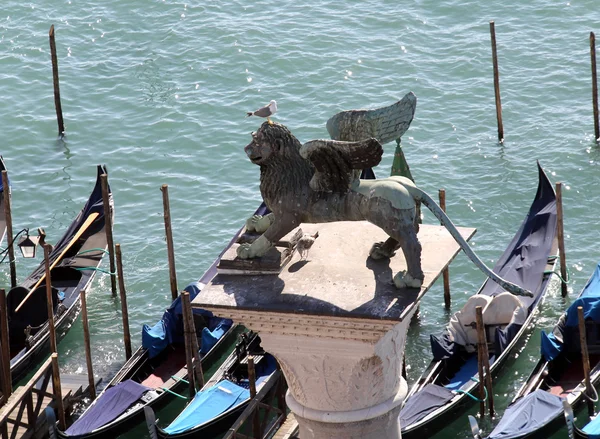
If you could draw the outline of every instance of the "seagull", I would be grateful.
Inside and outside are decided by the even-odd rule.
[[[253,112],[248,112],[246,117],[255,116],[262,117],[266,117],[269,124],[274,123],[268,118],[277,112],[277,104],[275,100],[271,100],[268,105],[260,108]]]
[[[313,235],[309,235],[311,234],[306,233],[301,237],[297,244],[297,249],[301,257],[301,261],[307,258],[309,249],[310,249],[319,235],[318,231]]]

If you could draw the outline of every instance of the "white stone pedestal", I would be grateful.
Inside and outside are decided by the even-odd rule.
[[[422,262],[425,278],[422,289],[395,289],[391,277],[406,266],[401,252],[390,260],[374,261],[367,257],[371,244],[386,239],[385,232],[366,222],[301,225],[303,231],[312,234],[318,230],[319,236],[310,251],[308,261],[300,261],[298,256],[278,275],[246,276],[218,274],[193,301],[193,306],[204,308],[243,324],[260,335],[263,348],[277,358],[288,383],[287,403],[299,423],[301,439],[397,439],[401,437],[398,416],[401,404],[407,392],[407,385],[401,375],[407,329],[420,299],[458,252],[459,247],[443,227],[422,225],[418,236],[423,247]],[[475,229],[458,228],[467,240],[475,233]]]

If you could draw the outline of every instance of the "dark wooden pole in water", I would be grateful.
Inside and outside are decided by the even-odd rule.
[[[485,328],[482,315],[482,307],[478,306],[476,309],[476,319],[478,338],[478,352],[479,368],[480,390],[480,398],[484,400],[486,392],[481,390],[484,386],[487,390],[487,402],[491,418],[494,416],[494,409],[493,392],[491,378],[489,359],[489,355],[487,345],[487,338],[485,332]],[[481,414],[483,418],[484,412],[484,401],[480,404],[482,409]]]
[[[177,286],[173,240],[171,224],[170,206],[169,204],[168,185],[164,183],[161,188],[163,196],[164,219],[167,244],[171,292],[173,300],[177,298],[178,291]]]
[[[49,38],[51,54],[52,66],[53,73],[54,95],[56,111],[57,115],[58,127],[58,135],[62,137],[65,131],[62,110],[60,94],[59,83],[58,66],[55,39],[54,25],[52,25],[49,32]]]
[[[127,360],[131,359],[132,353],[130,330],[128,316],[128,310],[125,286],[124,282],[122,260],[122,256],[120,244],[116,243],[115,247],[116,257],[118,276],[120,296],[122,315],[125,351]]]
[[[9,182],[7,171],[3,169],[2,174],[2,179],[5,215],[6,223],[6,237],[8,245],[8,251],[10,267],[11,284],[11,288],[14,288],[17,284],[16,266],[15,261],[12,222],[11,202]]]
[[[502,108],[500,95],[499,76],[499,72],[498,65],[496,44],[495,27],[495,22],[490,20],[490,26],[491,40],[492,50],[493,66],[494,80],[495,98],[497,118],[498,128],[498,139],[501,144],[504,139],[504,135],[502,117]]]
[[[595,40],[595,36],[594,32],[590,32],[590,48],[591,58],[592,80],[592,88],[593,110],[594,123],[595,141],[599,143],[600,135],[600,124],[598,104],[598,91],[597,76],[596,61]]]
[[[182,303],[183,317],[188,323],[188,327],[191,334],[190,340],[194,365],[196,384],[200,390],[204,385],[204,380],[202,364],[201,362],[198,341],[193,316],[193,312],[188,292],[184,292],[187,294],[182,297]]]
[[[0,289],[0,337],[2,361],[2,390],[5,400],[12,394],[12,380],[10,368],[10,352],[9,337],[8,312],[6,302],[6,294],[4,289]]]
[[[50,251],[50,246],[46,243],[44,246],[45,274],[46,290],[47,308],[49,331],[51,353],[57,353],[57,346],[55,326],[54,317],[54,304],[52,298],[51,273],[49,257]]]
[[[91,400],[95,400],[96,396],[95,381],[93,373],[93,366],[91,354],[91,345],[87,310],[86,291],[82,289],[80,292],[81,309],[82,321],[84,336],[85,352],[87,371],[89,383],[89,391]]]
[[[57,407],[59,424],[59,428],[63,431],[65,430],[66,426],[64,403],[62,396],[61,382],[60,378],[60,374],[58,360],[58,355],[55,351],[51,356],[52,360],[52,371],[53,389],[53,393]]]
[[[586,329],[583,308],[584,307],[578,306],[577,310],[578,314],[578,324],[580,336],[580,340],[585,386],[586,387],[585,394],[587,402],[589,415],[593,417],[594,411],[594,403],[591,396],[595,393],[591,383],[590,376],[590,369],[589,356],[587,344]]]
[[[281,426],[286,421],[287,417],[286,403],[285,399],[286,391],[286,385],[285,378],[281,369],[279,362],[277,362],[277,368],[280,372],[280,373],[277,391],[277,407],[282,413],[283,419],[282,417]]]
[[[564,236],[563,208],[562,201],[562,182],[557,182],[555,187],[556,191],[557,215],[557,234],[561,276],[561,292],[563,297],[567,297],[568,291],[567,284],[568,276],[567,272],[566,259]]]
[[[100,176],[101,180],[102,195],[103,201],[103,206],[105,214],[105,230],[109,255],[110,267],[111,289],[113,297],[117,295],[116,277],[115,259],[114,248],[113,231],[112,216],[113,218],[110,202],[107,173]]]
[[[189,305],[189,293],[184,291],[181,295],[182,303],[184,329],[185,351],[187,369],[187,373],[189,389],[189,399],[191,400],[194,396],[196,391],[193,361],[193,350],[191,338],[196,336],[192,334],[189,325],[189,321],[186,317],[186,301]]]
[[[257,393],[256,388],[256,374],[254,360],[253,355],[247,354],[248,373],[250,396],[251,400],[255,398]],[[252,416],[253,434],[253,438],[262,438],[262,434],[261,429],[259,415],[259,406],[257,406]]]
[[[449,270],[447,266],[443,271],[444,294],[444,298],[445,306],[448,310],[451,306],[451,300],[449,278]],[[440,207],[445,213],[446,209],[446,196],[445,189],[439,189],[439,201]]]

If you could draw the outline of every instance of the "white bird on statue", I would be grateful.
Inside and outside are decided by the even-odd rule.
[[[277,112],[277,104],[275,100],[271,100],[267,105],[258,109],[253,112],[247,112],[247,117],[253,116],[262,117],[266,117],[269,124],[273,124],[269,117]]]
[[[306,233],[301,237],[297,244],[296,248],[298,251],[302,260],[306,259],[309,250],[312,246],[319,235],[317,231],[314,235],[309,235],[311,234]]]

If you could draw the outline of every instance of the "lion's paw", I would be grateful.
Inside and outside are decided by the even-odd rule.
[[[370,250],[369,255],[372,259],[378,260],[392,257],[397,253],[392,250],[391,252],[384,246],[384,242],[377,242],[379,243],[374,243]]]
[[[246,228],[248,232],[264,233],[268,228],[271,224],[270,218],[267,216],[258,215],[254,215],[246,220]]]
[[[237,252],[237,256],[241,259],[249,259],[253,257],[252,255],[252,251],[251,244],[247,243],[244,243],[239,246],[236,251]]]
[[[396,287],[400,289],[405,288],[420,288],[422,285],[422,280],[418,279],[414,279],[411,275],[404,271],[401,271],[394,276],[393,281]]]

